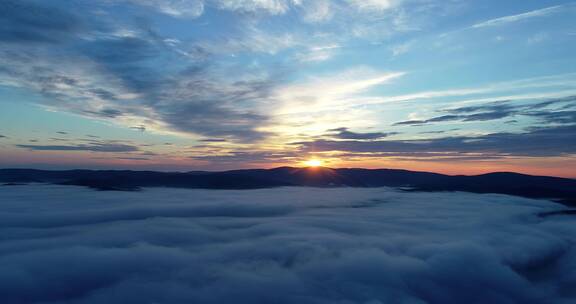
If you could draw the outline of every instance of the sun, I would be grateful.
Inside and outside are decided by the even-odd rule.
[[[320,160],[316,159],[311,159],[303,162],[305,163],[304,164],[309,167],[318,167],[322,166],[324,162]]]

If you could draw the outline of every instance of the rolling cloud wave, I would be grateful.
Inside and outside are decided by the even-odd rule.
[[[464,193],[405,193],[390,189],[336,189],[286,188],[270,190],[222,191],[172,189],[149,189],[142,192],[94,192],[88,189],[57,186],[0,187],[1,214],[0,271],[0,302],[8,303],[366,303],[571,303],[576,296],[574,239],[576,234],[572,218],[560,216],[538,217],[541,212],[563,210],[562,206],[553,203],[491,194],[483,195]]]

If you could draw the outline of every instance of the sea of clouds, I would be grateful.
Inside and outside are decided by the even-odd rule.
[[[0,187],[0,303],[247,303],[349,304],[500,303],[576,303],[576,217],[564,215],[540,217],[538,213],[566,208],[555,203],[494,194],[404,192],[388,188],[356,189],[281,188],[277,189],[229,191],[225,190],[148,189],[141,192],[100,192],[73,186],[33,185]]]

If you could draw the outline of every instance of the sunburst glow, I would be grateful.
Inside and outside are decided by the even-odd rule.
[[[312,159],[304,162],[305,165],[309,167],[317,167],[322,166],[324,162],[321,160],[316,159]]]

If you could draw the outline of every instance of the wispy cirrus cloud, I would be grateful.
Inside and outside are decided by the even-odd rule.
[[[279,114],[297,113],[300,112],[304,113],[312,111],[318,111],[326,107],[331,107],[343,102],[344,98],[363,92],[371,88],[388,83],[406,74],[403,72],[382,72],[366,67],[356,67],[334,75],[330,75],[323,77],[311,77],[305,82],[284,87],[279,90],[277,97],[285,102],[285,106],[279,110]]]
[[[360,10],[367,11],[381,11],[389,9],[396,5],[401,1],[397,0],[346,0],[351,6],[355,7]]]
[[[568,5],[557,5],[523,13],[496,18],[477,23],[471,26],[473,28],[481,28],[497,26],[513,23],[524,20],[539,17],[543,17],[551,15],[562,11],[567,8]]]
[[[196,18],[200,16],[204,13],[204,9],[205,3],[203,0],[188,0],[184,1],[180,0],[124,0],[126,2],[156,9],[160,12],[168,15],[176,17],[189,18]]]

